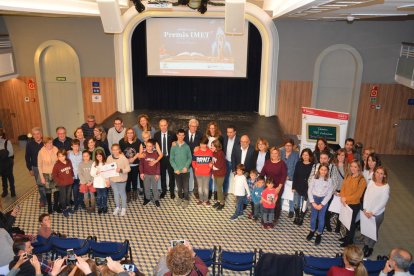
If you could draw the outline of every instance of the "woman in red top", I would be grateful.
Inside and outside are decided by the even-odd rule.
[[[363,253],[361,249],[357,246],[353,245],[348,245],[350,246],[344,247],[343,260],[345,267],[332,266],[329,270],[326,276],[367,276],[368,274],[366,269],[363,263]]]
[[[64,216],[68,218],[69,214],[74,212],[69,208],[70,204],[71,194],[72,187],[74,174],[72,164],[70,160],[66,158],[66,149],[59,149],[57,153],[57,157],[58,159],[53,168],[52,177],[58,187],[59,191],[59,199],[60,207],[62,208]]]
[[[287,178],[287,167],[285,163],[281,158],[279,149],[273,146],[270,150],[270,159],[265,161],[265,164],[261,171],[260,175],[264,176],[267,178],[271,177],[273,179],[275,187],[277,191],[277,194],[282,195],[284,188],[284,184]],[[275,208],[275,222],[279,219],[281,212],[281,206],[280,197],[278,197]]]
[[[226,162],[225,155],[222,149],[222,146],[219,140],[215,140],[212,142],[212,146],[211,148],[213,152],[213,173],[214,181],[216,185],[217,193],[217,202],[212,206],[218,210],[222,210],[224,207],[225,202],[224,199],[223,190],[223,186],[224,178],[226,174]]]

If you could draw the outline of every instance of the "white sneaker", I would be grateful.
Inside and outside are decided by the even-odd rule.
[[[113,214],[114,216],[118,215],[119,209],[117,206],[114,210]]]
[[[126,208],[122,208],[121,211],[120,217],[121,216],[125,216],[126,212]]]

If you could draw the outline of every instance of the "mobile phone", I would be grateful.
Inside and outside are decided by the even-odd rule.
[[[34,256],[32,254],[25,253],[22,255],[28,259],[30,259]]]
[[[67,249],[67,255],[66,264],[75,264],[77,260],[76,261],[76,257],[73,249]]]
[[[122,265],[124,270],[130,272],[135,272],[135,265],[131,264],[124,264]]]
[[[171,247],[173,247],[179,244],[184,244],[185,240],[172,240],[171,243]]]
[[[95,261],[96,265],[103,265],[107,264],[107,262],[106,258],[96,257],[95,256]]]

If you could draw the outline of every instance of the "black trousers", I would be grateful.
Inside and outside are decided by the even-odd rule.
[[[9,163],[5,172],[3,173],[2,174],[2,180],[3,192],[6,193],[8,192],[8,187],[10,187],[10,192],[13,194],[15,194],[15,182],[13,172],[14,161],[13,158],[9,158],[8,161]],[[9,186],[8,184],[9,182]]]
[[[167,192],[166,177],[166,173],[168,170],[169,178],[169,188],[170,192],[174,193],[175,189],[175,183],[174,170],[171,165],[169,161],[169,156],[163,156],[161,160],[160,161],[160,168],[161,184],[162,192]]]
[[[357,204],[353,205],[349,204],[348,206],[352,209],[353,213],[352,215],[352,219],[350,229],[347,233],[346,238],[346,242],[349,244],[353,244],[356,228],[356,218],[361,208],[361,204]]]
[[[137,189],[138,182],[139,166],[131,166],[130,169],[131,167],[130,173],[129,171],[128,176],[126,184],[126,192],[130,192],[131,190],[136,191]]]

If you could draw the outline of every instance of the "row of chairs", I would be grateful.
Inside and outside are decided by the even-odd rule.
[[[52,236],[47,239],[37,235],[37,240],[32,243],[34,254],[52,253],[52,259],[67,256],[67,249],[73,249],[75,254],[79,256],[87,255],[91,258],[99,257],[101,258],[110,257],[115,260],[120,260],[124,259],[133,262],[132,251],[128,239],[121,243],[119,242],[110,242],[104,241],[98,242],[96,237],[89,236],[87,239],[69,238],[63,238],[56,236]]]

